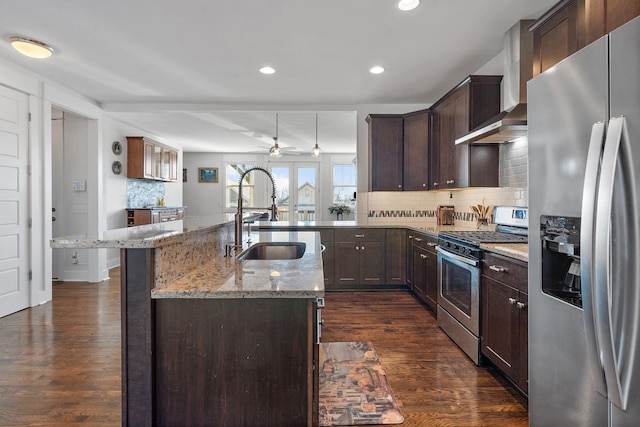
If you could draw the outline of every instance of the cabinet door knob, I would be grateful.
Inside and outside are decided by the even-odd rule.
[[[510,304],[512,305],[516,304],[516,299],[514,298],[508,298]]]
[[[489,268],[490,269],[497,272],[504,272],[507,270],[503,267],[502,267],[494,265],[490,265]]]
[[[361,250],[364,250],[366,248],[363,246],[361,246]]]
[[[516,304],[518,309],[524,309],[526,306],[527,305],[521,302],[517,302]]]
[[[434,188],[436,186],[438,186],[438,184],[439,183],[435,182],[433,184]]]
[[[434,247],[438,244],[432,242],[428,242],[427,245],[428,246],[430,247]]]
[[[423,183],[422,186],[425,187],[428,185],[425,183]]]
[[[359,250],[359,247],[357,246],[356,245],[355,250]]]
[[[409,239],[413,239],[413,236],[411,235],[408,236]]]
[[[420,254],[420,256],[422,259],[426,259],[428,257],[426,255],[422,254]]]

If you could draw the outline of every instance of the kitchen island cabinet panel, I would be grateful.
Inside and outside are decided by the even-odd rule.
[[[295,299],[164,299],[156,300],[155,321],[155,426],[195,425],[262,425],[295,426],[312,425],[314,357],[317,353],[313,339],[314,309],[312,299]]]

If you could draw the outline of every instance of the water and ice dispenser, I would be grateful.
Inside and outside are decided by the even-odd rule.
[[[580,218],[560,216],[550,216],[542,215],[540,222],[540,234],[542,242],[542,291],[547,294],[578,307],[582,307],[580,272]]]

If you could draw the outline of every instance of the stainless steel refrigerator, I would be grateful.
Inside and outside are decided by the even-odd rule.
[[[529,405],[530,426],[640,426],[640,22],[637,18],[574,54],[528,83],[529,201]]]

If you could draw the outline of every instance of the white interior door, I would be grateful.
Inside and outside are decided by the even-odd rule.
[[[274,163],[270,164],[270,170],[276,183],[277,199],[277,204],[279,208],[279,219],[285,221],[291,220],[296,221],[315,221],[317,217],[317,201],[319,196],[318,181],[318,173],[319,169],[318,164],[310,163]]]
[[[28,101],[27,95],[0,86],[0,317],[29,307],[29,299],[28,220],[29,216],[28,205],[29,184],[28,179]]]
[[[64,116],[62,111],[52,107],[51,134],[52,152],[52,180],[51,184],[52,190],[52,238],[61,237],[65,235],[64,230],[64,211],[65,207],[63,195],[63,179],[64,151]],[[52,278],[55,280],[64,280],[64,249],[52,249]]]

